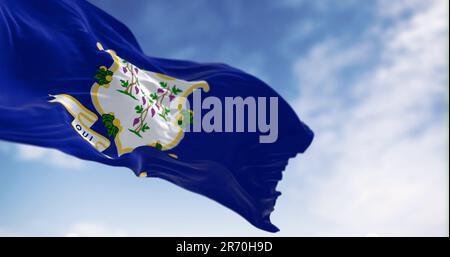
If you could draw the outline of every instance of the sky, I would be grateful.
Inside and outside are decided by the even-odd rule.
[[[200,0],[140,1],[92,0],[92,2],[124,23],[132,30],[146,54],[151,56],[207,62],[222,62],[244,70],[266,81],[291,104],[302,120],[315,131],[315,140],[306,153],[291,160],[277,189],[282,192],[270,220],[282,230],[273,234],[256,229],[232,211],[204,197],[184,190],[160,179],[138,179],[129,170],[80,160],[54,150],[0,142],[0,236],[449,236],[449,134],[448,124],[449,82],[448,69],[449,17],[447,0],[357,1],[353,0],[207,1]]]

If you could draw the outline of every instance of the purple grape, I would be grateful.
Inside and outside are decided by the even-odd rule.
[[[152,107],[151,109],[151,116],[153,117],[155,115],[155,111]]]
[[[126,72],[128,71],[126,67],[124,67],[122,68],[124,73],[128,73]]]
[[[138,68],[135,67],[134,69],[136,73],[137,75],[139,70],[138,69]]]
[[[163,89],[159,88],[158,87],[157,93],[163,93],[165,91]]]
[[[172,101],[175,97],[175,96],[171,94],[170,96],[169,94],[169,101]]]
[[[139,92],[139,89],[136,85],[135,90],[136,94],[140,93]]]
[[[144,96],[142,98],[143,105],[147,104],[146,103],[146,100]]]
[[[141,118],[135,118],[133,122],[133,126],[134,126],[139,123],[140,119]]]

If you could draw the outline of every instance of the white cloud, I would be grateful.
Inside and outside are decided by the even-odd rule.
[[[296,63],[294,70],[298,77],[301,93],[294,106],[301,116],[316,131],[316,139],[298,166],[294,163],[286,173],[293,172],[303,181],[301,189],[287,186],[286,191],[291,195],[297,195],[292,200],[302,204],[296,212],[310,223],[303,228],[303,233],[313,233],[325,235],[365,235],[370,234],[412,236],[448,236],[448,130],[443,108],[448,105],[448,63],[445,57],[448,53],[448,1],[428,1],[426,6],[420,3],[391,6],[392,10],[386,10],[386,1],[380,1],[378,17],[379,21],[364,37],[363,41],[344,47],[338,40],[326,41],[312,49],[307,56]],[[359,75],[358,80],[347,82],[345,75],[346,69],[358,69],[374,54],[379,53],[379,61],[374,67]],[[412,12],[410,16],[395,20],[391,26],[386,27],[382,22],[406,11]],[[306,161],[309,167],[302,167]]]
[[[72,226],[69,231],[65,236],[68,237],[100,237],[104,236],[119,237],[125,236],[125,233],[120,230],[114,229],[111,228],[103,224],[88,222],[81,222]]]
[[[386,0],[378,0],[378,8],[377,12],[380,17],[387,18],[402,18],[402,14],[403,15],[408,12],[415,12],[419,8],[425,8],[430,5],[427,1],[417,0],[398,0],[394,1]]]
[[[17,145],[18,154],[18,158],[25,161],[38,161],[54,166],[67,169],[79,169],[83,167],[83,161],[75,157],[66,154],[56,150],[28,145],[19,144],[21,145]]]

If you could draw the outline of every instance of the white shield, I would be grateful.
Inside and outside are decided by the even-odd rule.
[[[105,50],[114,58],[114,63],[108,68],[104,66],[100,67],[96,76],[97,82],[92,86],[91,93],[93,103],[96,109],[102,116],[102,120],[116,143],[118,155],[130,152],[137,147],[146,145],[165,150],[175,147],[183,138],[185,126],[189,123],[186,113],[190,112],[189,105],[185,98],[197,88],[201,88],[205,91],[209,90],[208,82],[202,81],[190,82],[173,78],[162,74],[142,70],[117,56],[112,50]]]

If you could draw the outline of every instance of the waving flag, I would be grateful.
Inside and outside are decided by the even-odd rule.
[[[0,0],[0,139],[15,142],[53,148],[82,159],[100,162],[108,165],[128,167],[139,177],[158,177],[210,198],[235,211],[259,229],[274,232],[279,230],[270,222],[270,214],[280,193],[275,190],[289,159],[306,150],[313,138],[313,132],[302,123],[288,104],[273,90],[262,81],[235,68],[222,64],[201,64],[193,62],[150,57],[145,55],[131,32],[123,24],[88,2],[79,0],[50,0],[44,1]]]

